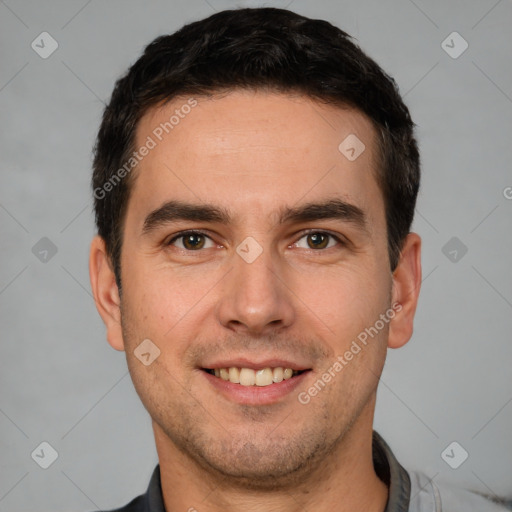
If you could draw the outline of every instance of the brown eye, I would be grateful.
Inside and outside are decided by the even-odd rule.
[[[307,235],[308,239],[308,244],[311,248],[316,249],[322,249],[326,247],[327,245],[328,239],[329,237],[324,234],[320,233],[315,233]]]
[[[188,232],[184,232],[176,236],[169,241],[168,245],[176,245],[176,247],[189,251],[196,251],[205,248],[206,241],[208,240],[212,241],[205,234],[198,232],[194,232],[190,231]],[[177,241],[181,241],[181,243],[176,243]]]
[[[326,232],[315,231],[307,233],[297,242],[294,245],[298,247],[309,249],[319,250],[333,247],[337,244],[339,245],[343,245],[340,239],[332,234]],[[301,242],[302,239],[306,239],[306,247]]]
[[[190,234],[183,236],[183,244],[186,249],[201,249],[204,244],[204,237],[201,235],[197,234],[193,233],[195,234]]]

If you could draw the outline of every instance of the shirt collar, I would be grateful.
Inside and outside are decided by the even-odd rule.
[[[373,431],[372,444],[373,460],[376,473],[379,478],[388,486],[389,492],[388,499],[385,512],[407,512],[409,509],[410,493],[411,487],[410,478],[407,472],[399,463],[390,448],[381,436],[375,431]],[[159,463],[154,470],[144,499],[144,512],[165,512],[161,487],[160,468]]]
[[[381,436],[375,431],[373,431],[372,446],[374,468],[379,478],[387,485],[389,490],[388,501],[384,512],[407,512],[409,508],[411,485],[409,474],[399,463],[390,448]]]

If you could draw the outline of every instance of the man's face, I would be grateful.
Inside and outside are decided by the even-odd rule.
[[[384,201],[375,179],[376,137],[370,121],[357,111],[321,105],[304,97],[238,91],[217,99],[202,99],[159,141],[154,131],[188,100],[179,98],[164,107],[150,110],[137,126],[137,149],[151,137],[157,144],[139,164],[126,215],[121,261],[122,276],[122,340],[134,386],[153,420],[155,432],[201,466],[232,477],[279,481],[322,462],[352,425],[371,425],[376,387],[384,362],[389,325],[385,325],[319,392],[306,404],[298,401],[349,348],[360,333],[372,325],[391,307],[393,278],[389,266]],[[269,386],[244,386],[211,374],[228,367],[259,369],[280,367],[306,371]],[[229,219],[197,217],[189,220],[155,213],[171,200],[199,207],[212,206],[229,215]],[[287,210],[338,200],[337,214],[318,215],[322,207],[309,209],[304,216],[281,218]],[[161,354],[146,367],[133,352],[145,338],[157,346]],[[353,160],[352,144],[340,151],[339,144],[353,134],[366,146],[363,152]],[[275,377],[268,370],[260,373],[261,384]],[[244,383],[249,383],[254,373],[242,369]],[[201,232],[178,238],[179,233],[189,230]]]

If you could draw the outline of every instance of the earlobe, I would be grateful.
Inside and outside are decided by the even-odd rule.
[[[119,293],[115,278],[106,249],[104,240],[99,236],[95,236],[91,242],[89,262],[89,271],[92,291],[97,309],[105,324],[107,331],[107,339],[109,343],[114,349],[124,351],[124,341],[122,335],[120,301]]]
[[[399,262],[393,274],[392,305],[398,305],[394,308],[397,312],[395,316],[391,321],[390,325],[388,343],[388,348],[398,348],[406,344],[412,336],[413,330],[413,324],[421,283],[421,238],[415,233],[409,233],[405,239],[401,253]]]

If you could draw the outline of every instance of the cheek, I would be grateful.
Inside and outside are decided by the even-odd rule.
[[[175,271],[171,268],[164,268],[160,265],[154,265],[142,260],[138,262],[134,260],[131,264],[127,265],[123,287],[127,298],[131,313],[130,320],[136,321],[141,328],[145,326],[153,331],[154,335],[163,336],[182,318],[186,316],[201,297],[208,284],[208,276],[203,275],[199,276],[197,271],[181,269]]]
[[[304,314],[315,324],[326,331],[327,338],[334,340],[337,349],[341,349],[343,344],[348,343],[363,330],[371,325],[388,309],[391,281],[376,266],[367,263],[327,269],[318,269],[313,273],[302,273],[292,286],[297,295],[302,300],[298,303],[300,308],[304,307]]]
[[[215,285],[219,280],[220,274],[210,271],[201,270],[199,266],[175,269],[151,264],[146,261],[138,261],[134,258],[126,267],[123,296],[123,332],[125,340],[125,346],[130,348],[131,354],[126,356],[132,358],[138,376],[138,362],[132,353],[144,339],[149,339],[161,350],[157,361],[166,365],[161,371],[172,368],[173,376],[185,377],[185,371],[181,365],[190,344],[206,327],[208,320],[211,325],[215,291]]]

